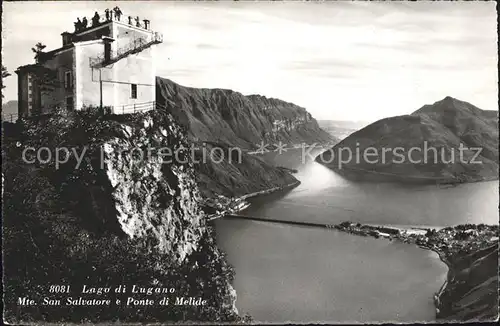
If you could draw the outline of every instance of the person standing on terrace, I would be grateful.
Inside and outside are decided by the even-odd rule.
[[[118,6],[117,6],[114,8],[113,9],[115,16],[116,20],[120,21],[120,18],[122,14],[122,12]]]
[[[97,11],[96,11],[92,19],[92,26],[97,26],[99,24],[100,18],[100,17]]]

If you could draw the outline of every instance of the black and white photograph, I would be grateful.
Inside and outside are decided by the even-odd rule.
[[[488,1],[185,1],[4,1],[2,5],[2,111],[1,115],[2,195],[3,322],[11,325],[140,324],[422,324],[499,322],[499,142],[497,2]]]

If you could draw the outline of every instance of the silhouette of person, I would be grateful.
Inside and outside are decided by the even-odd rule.
[[[92,19],[92,26],[95,26],[99,24],[100,17],[97,11],[96,11]]]
[[[80,18],[77,18],[77,21],[75,23],[75,30],[77,31],[81,30],[82,26],[82,22],[81,22]]]
[[[140,23],[140,19],[138,15],[135,19],[136,21],[136,27],[140,27],[141,26]]]
[[[132,19],[132,17],[130,16],[128,16],[128,22],[131,26],[133,24]]]
[[[115,14],[116,19],[119,21],[120,21],[120,18],[122,14],[122,12],[118,6],[117,5],[114,9],[113,7],[113,10]]]
[[[82,21],[82,27],[85,28],[87,27],[88,23],[87,19],[85,16]]]
[[[107,21],[111,20],[111,13],[109,9],[106,9],[105,12],[105,16]]]

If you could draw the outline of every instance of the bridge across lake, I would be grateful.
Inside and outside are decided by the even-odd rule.
[[[294,225],[303,226],[313,227],[328,228],[335,228],[336,226],[332,224],[328,224],[312,222],[294,221],[289,221],[276,219],[266,218],[262,218],[244,215],[234,214],[228,214],[223,216],[226,218],[235,219],[243,219],[259,221],[274,223],[278,223]]]

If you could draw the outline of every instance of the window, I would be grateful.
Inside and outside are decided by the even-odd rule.
[[[66,107],[68,111],[70,111],[74,109],[73,97],[67,97],[66,100]]]
[[[137,84],[131,84],[131,98],[133,99],[137,99]]]
[[[73,86],[72,73],[71,71],[66,71],[65,74],[64,82],[66,90],[67,89],[72,89]]]

